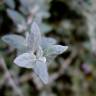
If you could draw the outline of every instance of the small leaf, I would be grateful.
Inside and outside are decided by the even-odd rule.
[[[23,14],[27,16],[29,12],[28,9],[24,8],[26,7],[20,6],[19,9]]]
[[[48,46],[56,44],[56,40],[50,37],[42,37],[41,41],[42,39],[41,44],[41,45],[43,49],[48,47]]]
[[[17,49],[17,56],[18,56],[24,53],[29,52],[31,51],[27,49],[29,48],[25,47],[20,48],[22,49]]]
[[[23,16],[19,13],[16,11],[9,9],[7,9],[7,12],[10,17],[16,25],[19,24],[25,24],[26,26],[26,22],[24,16]]]
[[[68,46],[54,45],[52,45],[50,46],[44,50],[44,56],[46,57],[47,63],[51,63],[52,59],[53,61],[54,59],[57,55],[61,54],[68,49]]]
[[[15,4],[14,0],[4,0],[4,4],[5,2],[7,6],[8,5],[10,8],[14,9],[15,8]]]
[[[32,7],[33,1],[34,0],[20,0],[21,5],[26,8]]]
[[[52,54],[57,55],[61,54],[68,49],[68,46],[56,45],[52,45],[50,46],[47,48],[46,48],[44,52],[46,56],[52,55],[54,55]]]
[[[31,32],[30,32],[28,37],[27,35],[27,44],[29,48],[30,49],[34,52],[38,49],[41,43],[41,37],[40,30],[38,26],[34,21],[31,26]]]
[[[24,53],[20,55],[14,60],[14,63],[20,67],[29,68],[33,68],[34,66],[34,65],[36,58],[34,54],[30,53]]]
[[[44,84],[47,84],[48,82],[48,76],[47,63],[46,65],[45,61],[43,57],[42,60],[36,60],[35,64],[34,65],[33,71],[34,69],[34,71],[39,77]]]
[[[39,15],[43,17],[44,18],[49,18],[50,17],[50,13],[46,10],[42,10],[36,14]]]
[[[41,32],[44,34],[50,32],[52,30],[52,26],[51,26],[47,24],[41,23],[40,26]],[[39,15],[39,17],[40,17],[40,16]],[[37,17],[37,19],[38,19],[38,18]]]
[[[14,48],[21,49],[27,45],[24,44],[26,44],[25,40],[22,36],[16,35],[9,34],[11,35],[6,35],[2,37],[2,40],[6,43],[13,47]]]

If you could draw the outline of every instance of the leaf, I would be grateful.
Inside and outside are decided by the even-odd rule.
[[[47,48],[46,48],[44,52],[46,56],[52,55],[54,55],[52,54],[57,55],[61,54],[68,49],[68,46],[56,45],[51,45]]]
[[[29,2],[26,0],[20,0],[21,6],[22,4],[25,8],[27,6],[28,8]]]
[[[34,0],[20,0],[21,5],[26,8],[32,7],[33,1]]]
[[[24,53],[29,52],[31,51],[27,49],[29,48],[25,47],[20,48],[22,49],[17,49],[17,56],[18,56]]]
[[[34,71],[39,77],[44,84],[47,84],[48,82],[48,77],[49,79],[48,75],[47,64],[46,65],[45,61],[43,57],[42,60],[36,60],[35,64],[34,65],[33,71],[34,69]]]
[[[50,16],[50,12],[49,14],[48,10],[42,10],[36,14],[43,16],[41,17],[45,18],[49,18]]]
[[[26,46],[26,42],[24,38],[23,37],[18,35],[14,35],[10,34],[11,35],[6,35],[2,37],[2,40],[6,43],[13,47],[14,48],[21,49]]]
[[[19,9],[23,14],[27,16],[29,12],[28,13],[28,9],[24,8],[26,7],[20,6]]]
[[[68,49],[68,46],[54,45],[52,45],[50,46],[44,50],[44,56],[46,57],[47,63],[50,63],[57,55],[61,54]]]
[[[28,37],[27,35],[27,44],[29,48],[30,49],[34,52],[38,49],[41,43],[41,37],[40,30],[38,26],[34,21],[31,26],[31,32],[30,32]]]
[[[26,25],[26,22],[24,16],[23,16],[19,13],[16,11],[9,9],[7,9],[7,12],[9,16],[17,26],[17,24],[22,24]]]
[[[34,54],[30,53],[24,53],[15,58],[14,63],[20,67],[29,68],[33,68],[35,66],[33,66],[35,62],[36,58]]]
[[[10,8],[14,9],[15,8],[15,4],[14,0],[4,0],[4,4],[5,2],[7,6],[8,5]]]
[[[52,26],[51,26],[47,24],[41,23],[40,26],[41,32],[44,34],[50,32],[52,30]],[[39,16],[40,18],[40,15]],[[38,20],[38,17],[37,18]]]
[[[57,43],[56,40],[50,37],[42,37],[41,41],[42,39],[41,44],[41,45],[43,49],[49,47],[47,46],[53,45]]]

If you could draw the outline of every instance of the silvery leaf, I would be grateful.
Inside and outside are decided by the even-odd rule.
[[[44,84],[47,84],[48,82],[48,74],[47,65],[44,60],[36,60],[35,64],[34,65],[33,71],[34,69],[34,71],[39,77]]]
[[[38,26],[34,21],[31,26],[31,32],[30,32],[28,37],[27,35],[27,44],[29,48],[30,49],[34,52],[38,49],[41,43],[41,37],[40,30]]]
[[[28,1],[30,0],[20,0],[21,6],[22,4],[25,8],[27,6],[28,7],[29,6],[29,2]]]
[[[39,15],[43,18],[48,18],[50,15],[50,13],[45,10],[42,10],[36,14]]]
[[[44,50],[44,54],[47,56],[51,55],[55,54],[53,55],[57,55],[61,54],[68,49],[68,46],[56,45],[51,45]]]
[[[19,12],[9,9],[7,9],[7,12],[10,17],[16,25],[18,24],[22,24],[26,25],[26,22],[24,16],[22,16]]]
[[[48,47],[48,46],[56,44],[56,40],[54,38],[48,37],[42,37],[41,41],[41,45],[43,49]]]
[[[26,8],[31,7],[33,3],[33,0],[20,0],[21,5],[25,7]]]
[[[24,53],[15,58],[14,63],[20,67],[27,68],[33,68],[34,66],[34,65],[36,58],[34,54],[30,53]]]
[[[24,8],[26,7],[20,6],[19,9],[24,15],[28,15],[29,14],[28,9]]]
[[[6,35],[2,37],[2,40],[6,43],[13,47],[14,48],[21,49],[27,45],[24,44],[26,44],[25,40],[22,36],[16,35],[9,34],[11,35]]]
[[[27,47],[24,47],[20,49],[17,49],[17,56],[21,55],[22,54],[30,51],[30,49],[29,51]]]
[[[4,1],[6,4],[7,5],[11,8],[14,9],[15,8],[15,4],[14,0],[4,0]]]
[[[50,32],[52,30],[52,26],[48,25],[49,24],[40,23],[39,26],[40,24],[41,33],[45,34],[46,33]],[[39,17],[40,17],[40,16],[39,15]],[[38,17],[37,18],[38,20]]]
[[[49,62],[52,61],[57,55],[61,54],[68,49],[68,46],[54,45],[52,45],[50,46],[44,50],[44,55],[46,58],[47,59],[47,63],[51,63]]]

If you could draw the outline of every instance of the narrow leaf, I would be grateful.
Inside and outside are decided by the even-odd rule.
[[[10,17],[16,25],[19,24],[26,24],[25,18],[19,13],[16,11],[9,9],[7,9],[7,12]]]
[[[50,46],[44,50],[44,56],[45,56],[47,61],[46,61],[48,64],[52,62],[55,58],[57,55],[61,54],[68,49],[68,46],[54,45],[52,45]]]
[[[31,51],[27,49],[29,48],[25,47],[20,48],[22,49],[17,49],[17,56],[18,56],[24,53],[29,52]]]
[[[52,30],[52,26],[49,26],[51,25],[41,23],[40,26],[41,31],[44,35],[45,34],[51,31]],[[40,19],[40,15],[38,13],[38,15]],[[44,16],[41,16],[41,20],[43,17]],[[43,14],[42,13],[42,15],[43,15]],[[38,20],[38,17],[37,18]]]
[[[24,38],[23,37],[18,35],[14,35],[10,34],[11,35],[6,35],[2,37],[2,40],[6,43],[13,47],[13,48],[22,49],[24,46],[25,48],[25,43],[26,43]]]
[[[32,7],[33,1],[34,0],[20,0],[21,5],[26,8]]]
[[[7,6],[8,5],[10,8],[14,9],[15,8],[15,4],[14,0],[4,0],[4,4],[5,2]]]
[[[34,52],[38,49],[41,43],[41,37],[40,30],[38,26],[34,21],[31,26],[31,31],[29,35],[28,37],[27,35],[27,43],[29,48]]]
[[[44,50],[44,52],[45,56],[56,55],[62,54],[62,53],[68,49],[68,46],[56,45],[52,45],[50,46]]]
[[[36,60],[36,64],[35,62],[33,70],[34,70],[34,71],[39,77],[44,84],[47,84],[48,82],[48,74],[47,65],[44,61],[40,60]]]
[[[41,45],[43,49],[48,47],[48,46],[56,44],[56,40],[50,37],[42,37],[41,41],[42,39],[41,44]]]

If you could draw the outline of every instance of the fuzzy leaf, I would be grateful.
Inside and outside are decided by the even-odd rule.
[[[41,31],[44,35],[45,34],[51,31],[52,30],[52,26],[51,26],[47,24],[40,23],[40,25],[39,23]],[[38,15],[39,17],[40,19],[40,15]],[[38,17],[37,18],[38,20]],[[41,19],[42,19],[42,18],[41,17]]]
[[[56,44],[56,40],[50,37],[42,37],[41,41],[42,39],[41,44],[42,48],[47,48],[48,46]]]
[[[17,49],[17,56],[18,56],[24,53],[29,52],[31,51],[27,49],[29,48],[25,47],[20,48],[22,49]]]
[[[58,55],[61,54],[68,49],[68,46],[56,45],[51,45],[47,48],[46,48],[44,52],[46,56],[54,55]]]
[[[68,46],[54,45],[52,45],[50,46],[44,50],[44,56],[46,57],[47,63],[50,63],[57,55],[61,54],[68,49]]]
[[[41,41],[41,37],[40,30],[38,26],[34,21],[31,26],[31,32],[30,32],[28,37],[27,35],[27,44],[29,48],[30,49],[34,52],[39,48]]]
[[[14,35],[10,34],[11,35],[6,35],[2,37],[2,39],[4,42],[8,44],[14,48],[21,49],[26,46],[25,43],[26,43],[24,38],[23,37],[18,35]]]
[[[26,53],[19,55],[14,61],[14,63],[20,67],[27,68],[33,68],[34,66],[34,65],[36,58],[34,54],[30,53]]]
[[[35,64],[34,65],[33,71],[34,69],[34,71],[39,77],[44,84],[47,84],[48,82],[48,75],[47,64],[45,62],[45,58],[43,56],[41,60],[36,60]]]
[[[20,0],[21,5],[26,8],[31,7],[32,7],[33,1],[34,0]]]
[[[7,9],[7,12],[10,17],[16,25],[21,24],[25,24],[26,25],[25,19],[21,14],[16,11],[9,9]]]
[[[28,9],[24,8],[26,7],[20,6],[19,9],[23,14],[27,16],[29,12]]]
[[[11,8],[14,9],[15,8],[15,4],[14,0],[4,0],[4,1],[6,4],[7,5]]]

